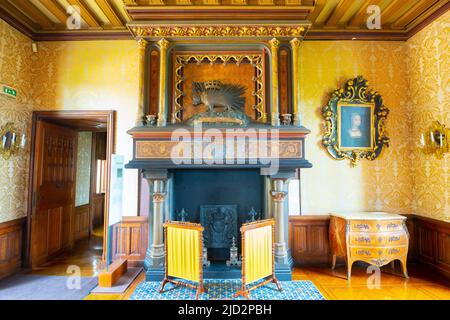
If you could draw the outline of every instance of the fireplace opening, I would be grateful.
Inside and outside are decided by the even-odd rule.
[[[264,194],[264,179],[259,169],[229,169],[225,170],[203,169],[182,169],[173,171],[173,220],[183,220],[202,224],[204,228],[204,244],[208,251],[208,259],[213,263],[223,263],[230,258],[230,249],[234,240],[240,254],[240,228],[242,224],[253,219],[257,220],[262,218],[262,213]]]

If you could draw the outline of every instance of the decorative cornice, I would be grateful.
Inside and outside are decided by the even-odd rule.
[[[278,23],[274,22],[269,24],[263,23],[253,22],[251,23],[214,23],[206,24],[184,23],[164,23],[138,24],[128,25],[129,29],[135,37],[154,38],[173,38],[177,39],[190,38],[217,38],[240,39],[258,38],[259,40],[275,38],[290,38],[294,37],[303,38],[309,26],[307,22],[291,23]]]

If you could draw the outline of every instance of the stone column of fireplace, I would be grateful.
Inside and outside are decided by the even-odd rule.
[[[297,126],[301,126],[300,111],[299,113],[300,103],[300,92],[301,88],[300,79],[300,50],[301,41],[297,38],[295,38],[290,41],[290,43],[292,50],[292,72],[293,94],[293,111],[292,109],[293,117],[293,125]]]
[[[271,76],[272,82],[272,88],[271,95],[272,93],[271,106],[271,126],[280,126],[279,107],[279,96],[278,77],[279,79],[278,72],[278,52],[280,44],[280,41],[275,38],[269,41],[271,51],[271,68],[272,72]]]
[[[166,213],[167,186],[168,174],[166,170],[162,170],[160,171],[144,171],[144,176],[147,180],[151,191],[151,209],[149,213],[149,233],[148,246],[144,265],[147,272],[146,277],[147,280],[161,280],[163,276],[164,272],[165,253],[164,250],[164,239],[163,224],[165,219]]]
[[[158,115],[157,126],[166,126],[168,114],[167,105],[167,49],[169,45],[169,41],[163,38],[157,42],[160,49],[160,64],[159,87],[159,96]]]
[[[271,218],[275,218],[275,271],[278,279],[284,281],[288,281],[292,280],[292,271],[293,261],[288,244],[288,216],[289,212],[288,207],[288,186],[290,179],[295,178],[295,169],[293,170],[280,170],[277,174],[270,176],[271,186],[270,192],[271,200],[271,209],[272,213]]]
[[[142,126],[144,122],[144,115],[145,87],[144,89],[145,83],[145,72],[146,58],[145,60],[147,49],[148,43],[145,39],[141,38],[138,40],[139,54],[139,64],[138,62],[139,70],[139,82],[138,87],[139,89],[138,108],[136,123],[136,126]]]
[[[165,213],[164,207],[166,202],[165,181],[163,180],[155,180],[153,184],[153,192],[152,196],[153,208],[153,239],[152,244],[150,250],[150,255],[155,266],[161,266],[164,262],[164,243],[163,224]]]
[[[284,215],[285,217],[285,213],[284,204],[287,194],[284,187],[285,181],[284,179],[273,179],[273,189],[271,192],[273,202],[275,225],[275,258],[277,262],[286,263],[288,254],[287,250],[287,246],[285,240],[285,233],[286,229]]]

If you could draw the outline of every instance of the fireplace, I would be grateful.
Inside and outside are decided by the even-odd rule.
[[[139,103],[136,126],[127,132],[133,137],[133,158],[125,167],[139,170],[150,186],[149,237],[145,267],[147,280],[162,280],[165,265],[163,223],[169,220],[185,220],[204,224],[205,240],[211,265],[204,270],[204,278],[213,277],[232,278],[240,277],[240,267],[227,267],[225,261],[229,259],[230,243],[234,239],[240,251],[240,225],[251,219],[275,219],[275,269],[278,280],[290,280],[292,260],[288,244],[288,187],[290,179],[297,176],[298,170],[313,166],[305,157],[305,137],[310,131],[301,125],[299,48],[309,24],[294,21],[236,21],[207,23],[193,28],[186,23],[156,27],[152,23],[139,25],[132,29],[138,39],[140,80]],[[217,36],[224,41],[214,41]]]
[[[289,180],[295,177],[298,168],[307,168],[312,165],[304,158],[304,136],[309,132],[305,128],[288,126],[277,128],[277,135],[264,137],[269,144],[275,143],[277,152],[275,161],[278,167],[275,171],[268,170],[271,163],[262,158],[230,161],[227,152],[219,153],[221,158],[211,162],[209,158],[203,158],[200,162],[175,160],[173,151],[177,144],[173,142],[173,135],[180,126],[171,125],[163,128],[136,128],[130,131],[134,138],[134,159],[128,163],[126,168],[139,168],[150,186],[149,243],[145,265],[148,280],[161,280],[164,270],[164,249],[163,222],[171,220],[184,220],[203,224],[205,229],[204,236],[210,262],[210,266],[204,268],[204,278],[239,278],[241,275],[239,266],[227,266],[226,262],[230,257],[230,247],[234,237],[240,253],[240,226],[251,219],[264,219],[271,218],[275,219],[275,268],[279,280],[291,280],[292,260],[288,244],[288,190]],[[194,150],[196,141],[209,141],[208,132],[195,136],[195,128],[181,127],[196,137],[187,145]],[[241,133],[237,139],[233,136],[225,139],[231,139],[237,144],[241,143],[247,151],[251,149],[252,140]],[[220,132],[227,132],[226,128],[215,128]]]
[[[205,229],[204,234],[204,244],[208,249],[208,259],[212,262],[224,262],[229,259],[230,249],[233,237],[240,251],[240,242],[239,229],[242,224],[251,220],[250,212],[254,210],[258,214],[256,218],[263,217],[264,178],[257,169],[232,169],[220,170],[206,169],[202,170],[195,169],[173,170],[173,211],[172,220],[183,220],[191,222],[201,223]],[[186,214],[180,215],[183,209]]]

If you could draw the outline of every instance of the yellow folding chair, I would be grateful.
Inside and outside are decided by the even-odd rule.
[[[166,261],[165,266],[165,274],[160,293],[163,293],[165,285],[169,282],[179,286],[185,286],[191,288],[196,289],[196,300],[202,292],[206,292],[203,283],[202,252],[202,245],[203,227],[199,224],[184,222],[168,222],[164,224]],[[198,283],[196,284],[188,283],[187,281]]]
[[[243,224],[241,228],[242,245],[242,285],[241,290],[236,293],[234,297],[242,296],[248,299],[250,291],[254,290],[269,283],[275,283],[279,291],[283,290],[275,275],[274,246],[274,229],[275,221],[271,219],[270,219]],[[251,285],[260,280],[258,284]]]

